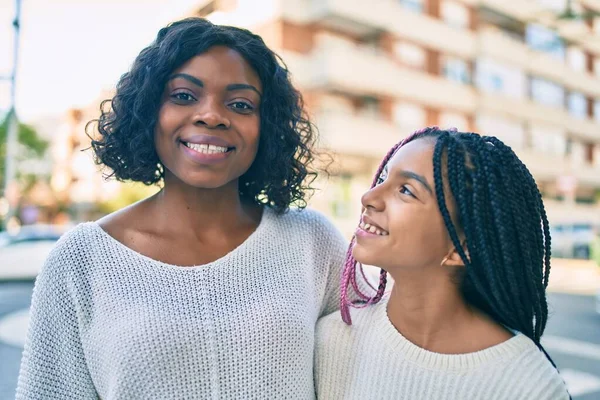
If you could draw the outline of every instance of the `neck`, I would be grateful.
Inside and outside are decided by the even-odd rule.
[[[260,216],[258,207],[248,204],[244,204],[240,198],[237,179],[224,186],[217,188],[197,188],[187,185],[173,177],[166,176],[164,188],[151,199],[156,211],[155,215],[157,219],[155,222],[158,226],[162,226],[166,229],[176,227],[179,232],[186,232],[235,231],[239,226],[257,223]]]
[[[448,347],[456,338],[458,333],[466,327],[470,326],[475,317],[473,312],[464,301],[457,286],[448,275],[439,272],[439,268],[430,268],[431,273],[423,273],[423,270],[417,271],[402,271],[394,274],[394,284],[387,308],[388,317],[397,330],[410,341],[422,348],[436,352],[444,353]]]

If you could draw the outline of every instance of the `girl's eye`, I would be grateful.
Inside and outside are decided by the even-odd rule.
[[[180,92],[172,95],[171,97],[177,100],[185,102],[194,101],[195,99],[191,94],[184,92]]]
[[[413,193],[405,186],[402,186],[400,190],[400,193],[403,194],[410,196],[414,198],[415,197]]]
[[[238,101],[230,104],[231,105],[229,106],[238,111],[246,112],[246,113],[250,112],[254,110],[253,106],[245,102]]]

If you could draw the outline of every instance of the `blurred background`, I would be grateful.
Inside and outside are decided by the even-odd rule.
[[[157,189],[105,180],[93,161],[84,127],[88,121],[98,116],[100,100],[110,98],[119,76],[127,71],[138,52],[152,41],[158,30],[170,21],[189,16],[203,16],[217,23],[241,26],[260,34],[287,64],[320,131],[320,146],[335,155],[332,177],[318,180],[319,190],[309,204],[327,214],[349,238],[354,230],[360,210],[360,196],[369,187],[373,172],[389,147],[416,129],[432,124],[498,136],[515,150],[532,171],[543,194],[552,228],[553,260],[550,289],[551,317],[544,344],[556,361],[575,399],[599,399],[600,395],[600,269],[600,0],[198,0],[0,0],[0,283],[0,399],[13,398],[34,279],[50,249],[63,232],[79,222],[95,219],[154,193]]]

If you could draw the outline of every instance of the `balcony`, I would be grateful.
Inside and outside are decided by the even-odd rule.
[[[368,3],[361,0],[311,0],[312,20],[337,29],[355,34],[365,34],[386,31],[424,46],[458,56],[468,58],[472,57],[475,41],[474,36],[470,31],[456,29],[435,18],[407,10],[395,1],[391,0],[374,0]]]
[[[321,111],[316,114],[315,121],[320,133],[320,145],[341,155],[365,157],[378,160],[382,158],[391,147],[409,134],[412,130],[404,130],[395,126],[391,123],[378,118],[330,111]]]
[[[482,55],[491,57],[498,60],[515,65],[532,75],[545,78],[556,82],[572,90],[579,91],[593,97],[600,97],[600,80],[588,73],[575,71],[562,61],[542,52],[530,49],[527,45],[512,38],[495,29],[483,29],[478,34],[477,52]]]
[[[571,116],[565,109],[552,107],[539,104],[527,99],[517,99],[499,95],[480,93],[480,97],[479,110],[512,117],[515,117],[524,121],[547,124],[555,126],[572,133],[575,138],[596,143],[600,143],[600,138],[598,135],[599,125],[591,119],[581,119]]]
[[[518,20],[526,20],[542,10],[540,6],[535,1],[509,0],[477,0],[473,2],[480,6],[483,6],[488,8],[494,10]]]
[[[554,182],[559,178],[567,174],[574,176],[577,180],[578,186],[588,188],[596,188],[600,187],[600,168],[588,164],[580,165],[573,162],[567,157],[557,155],[543,154],[529,150],[520,150],[516,152],[531,172],[537,181]]]
[[[585,224],[600,225],[600,206],[596,205],[576,204],[551,200],[544,200],[544,203],[548,218],[551,224]]]
[[[295,56],[294,65],[290,65],[290,69],[298,81],[308,83],[303,89],[322,89],[342,92],[359,95],[381,95],[410,100],[432,107],[446,109],[468,113],[472,113],[476,107],[476,93],[473,87],[449,81],[445,78],[431,75],[400,66],[385,55],[357,46],[340,46],[336,43],[331,43],[326,40],[318,40],[317,45],[310,57],[310,62],[302,62]]]

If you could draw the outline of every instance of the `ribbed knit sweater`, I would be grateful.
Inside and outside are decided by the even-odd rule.
[[[310,210],[293,210],[281,216],[266,208],[261,222],[255,232],[240,246],[225,256],[211,263],[194,267],[182,267],[159,262],[133,251],[110,236],[95,222],[81,224],[60,239],[37,279],[33,296],[30,325],[17,388],[17,399],[101,399],[105,400],[232,399],[311,399],[315,396],[313,371],[315,326],[318,318],[339,308],[339,288],[340,274],[347,245],[343,237],[322,215]]]
[[[363,309],[352,309],[352,326],[345,325],[338,311],[322,318],[317,327],[315,374],[318,398],[328,400],[376,399],[445,400],[558,400],[569,399],[564,382],[556,370],[532,341],[524,335],[518,333],[509,340],[484,350],[468,354],[448,355],[430,352],[413,344],[398,332],[387,316],[387,298],[380,303]]]

